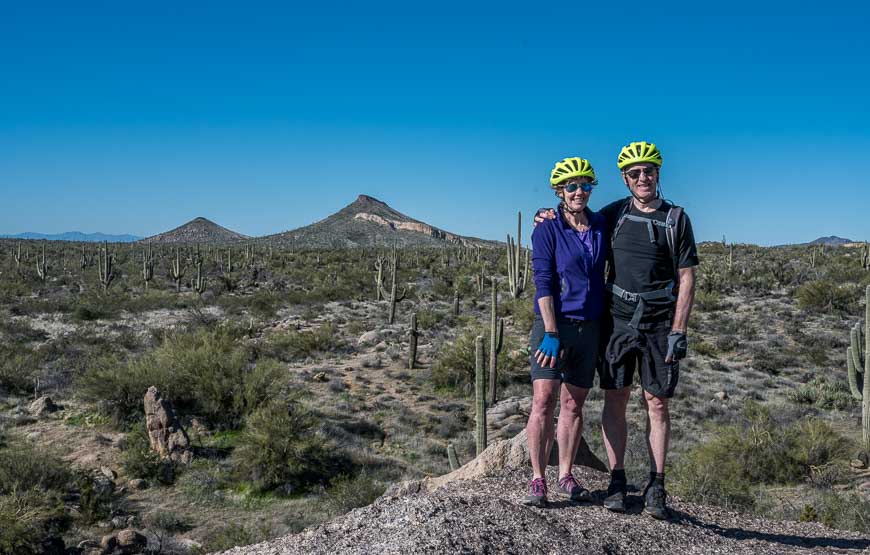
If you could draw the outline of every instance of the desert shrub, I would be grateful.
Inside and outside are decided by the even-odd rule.
[[[274,384],[281,376],[281,369],[274,361],[262,360],[255,365],[251,364],[251,353],[238,339],[238,330],[222,326],[213,329],[203,328],[191,333],[177,334],[167,337],[163,344],[143,356],[125,363],[112,359],[89,369],[79,380],[80,391],[85,398],[100,402],[101,406],[121,421],[134,420],[142,416],[142,399],[148,387],[154,385],[181,410],[199,414],[220,427],[236,428],[245,414],[255,409],[274,394]]]
[[[703,341],[693,342],[690,345],[690,351],[703,356],[716,356],[718,353],[716,346],[706,341],[701,340]]]
[[[506,316],[512,316],[514,328],[522,335],[528,336],[531,330],[535,317],[533,301],[529,298],[513,299],[508,298],[507,300],[502,300],[500,306]]]
[[[39,373],[39,357],[35,352],[22,345],[10,345],[0,342],[0,390],[16,394],[23,394],[32,392],[35,378]]]
[[[718,292],[714,291],[709,291],[702,289],[698,289],[695,294],[694,301],[694,307],[701,311],[708,312],[719,310],[721,307],[721,298]]]
[[[0,443],[0,553],[43,553],[41,543],[46,539],[59,534],[66,529],[69,523],[69,518],[64,509],[63,498],[72,483],[73,477],[62,460],[52,452],[24,442]]]
[[[436,387],[465,394],[469,394],[473,388],[475,376],[475,337],[481,334],[484,338],[484,350],[488,349],[488,341],[489,335],[486,330],[470,327],[462,331],[453,343],[446,343],[439,351],[431,372],[431,379]],[[498,363],[500,371],[500,378],[504,378],[508,370],[517,365],[520,361],[511,361],[507,355],[515,349],[507,343],[509,338],[505,337],[502,350],[498,356]],[[484,357],[488,366],[488,354]]]
[[[237,524],[230,524],[211,532],[207,541],[203,544],[202,553],[211,553],[228,550],[234,547],[243,546],[261,542],[270,539],[271,535],[270,531],[264,528],[258,529]]]
[[[813,405],[823,409],[836,409],[843,410],[848,408],[856,403],[852,396],[847,384],[841,381],[832,381],[822,377],[818,377],[805,384],[801,384],[788,394],[789,400],[798,404]]]
[[[140,420],[126,436],[125,440],[126,444],[121,459],[121,465],[126,475],[132,478],[142,478],[155,479],[159,474],[161,461],[159,456],[151,449],[144,422]]]
[[[80,296],[72,306],[72,316],[75,320],[82,321],[89,321],[114,318],[119,314],[119,296],[111,293],[105,294],[89,294]]]
[[[28,491],[38,489],[44,491],[54,490],[59,491],[65,490],[72,479],[72,475],[65,464],[59,456],[48,450],[36,446],[28,442],[11,442],[0,448],[0,495],[7,495],[17,491]]]
[[[347,475],[339,476],[331,485],[323,497],[322,502],[330,515],[340,515],[348,512],[352,509],[369,505],[382,495],[386,489],[384,485],[373,478],[370,474],[363,472],[355,476]]]
[[[770,408],[750,402],[745,405],[742,421],[737,424],[722,426],[713,430],[713,438],[690,449],[675,466],[674,492],[680,495],[699,502],[742,508],[752,508],[755,503],[754,486],[760,484],[795,484],[810,477],[813,469],[846,455],[848,443],[827,424],[817,419],[806,418],[787,425],[772,418]]]
[[[777,375],[785,368],[792,366],[796,366],[798,362],[794,355],[777,350],[769,349],[760,345],[755,345],[749,349],[752,357],[752,366],[755,370],[773,375]]]
[[[344,454],[317,434],[315,417],[295,401],[285,402],[273,401],[251,414],[241,435],[232,456],[234,472],[238,480],[250,483],[261,492],[280,488],[285,492],[304,490],[314,484],[327,483],[329,478],[350,470],[350,464]]]
[[[801,285],[795,290],[795,295],[801,308],[814,311],[841,312],[846,312],[855,308],[860,294],[858,288],[851,284],[839,285],[827,280],[809,281]]]
[[[0,495],[0,554],[34,555],[50,552],[45,549],[46,544],[66,530],[70,519],[64,510],[63,499],[57,492],[45,492],[38,489],[25,492],[17,492],[6,495]]]
[[[278,332],[271,335],[264,346],[264,351],[270,356],[286,361],[290,361],[312,356],[319,353],[335,352],[345,347],[345,343],[342,339],[337,328],[333,324],[327,323],[313,330],[307,331],[301,331],[289,330],[285,332]]]

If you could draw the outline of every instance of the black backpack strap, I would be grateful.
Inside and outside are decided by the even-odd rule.
[[[673,262],[675,281],[679,286],[679,261],[680,257],[678,241],[679,222],[683,214],[683,208],[679,206],[672,206],[668,212],[666,220],[666,236]]]
[[[618,219],[614,229],[611,235],[611,246],[614,242],[619,230],[623,224],[630,211],[632,198],[628,197],[625,202],[619,213]]]

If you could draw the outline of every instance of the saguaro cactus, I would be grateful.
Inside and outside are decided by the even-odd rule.
[[[863,330],[860,322],[853,327],[850,333],[850,345],[847,349],[847,368],[850,390],[855,398],[862,401],[862,437],[865,450],[870,451],[870,286],[867,286],[865,294],[866,303]]]
[[[196,262],[196,276],[193,283],[193,287],[197,294],[201,296],[203,292],[205,292],[207,285],[207,278],[203,274],[202,270],[203,262],[201,258],[198,258]]]
[[[476,455],[480,455],[485,450],[487,443],[486,409],[485,388],[485,372],[484,339],[482,335],[475,338],[475,396],[476,418]]]
[[[502,345],[504,325],[503,319],[497,317],[498,296],[497,293],[497,283],[494,277],[491,280],[492,284],[491,299],[490,337],[489,368],[489,403],[491,406],[495,404],[497,399],[497,377],[498,373],[497,364],[497,358],[502,349]]]
[[[175,252],[175,260],[171,263],[170,275],[175,282],[177,292],[181,292],[180,291],[181,280],[184,275],[183,269],[180,262],[179,251],[178,247],[176,247]]]
[[[103,246],[99,252],[98,264],[99,278],[100,282],[103,287],[104,293],[108,289],[115,276],[113,269],[113,265],[114,255],[110,254],[108,250],[107,242],[105,240]]]
[[[460,294],[457,288],[454,292],[453,303],[452,308],[452,312],[454,316],[458,316],[460,307]]]
[[[38,276],[41,281],[45,282],[47,277],[47,268],[45,250],[45,243],[44,240],[42,244],[41,255],[41,260],[39,254],[37,254],[36,259],[36,268]]]
[[[386,262],[386,256],[379,253],[376,257],[375,264],[376,276],[375,280],[376,288],[376,301],[382,300],[381,296],[384,283],[383,273],[384,265]]]
[[[397,295],[397,282],[396,284],[398,269],[398,250],[394,248],[391,255],[390,266],[391,264],[391,287],[389,296],[381,284],[379,288],[384,298],[389,298],[390,307],[389,309],[388,324],[393,324],[395,320],[395,313],[397,303],[405,299],[406,290],[404,288],[401,295]]]
[[[142,272],[145,290],[147,290],[149,282],[153,279],[154,265],[154,258],[150,242],[147,251],[143,251],[143,267]]]
[[[408,364],[409,369],[414,369],[416,361],[418,337],[419,335],[417,328],[417,314],[413,313],[410,318],[409,335],[409,347]]]
[[[529,250],[525,250],[525,256],[523,259],[523,250],[521,246],[521,212],[518,212],[517,239],[515,243],[509,234],[507,236],[507,246],[508,282],[510,291],[513,298],[519,298],[522,293],[525,289],[528,277]]]

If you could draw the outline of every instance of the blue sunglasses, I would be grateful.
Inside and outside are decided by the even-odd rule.
[[[587,193],[592,191],[595,186],[595,183],[584,183],[580,184],[574,183],[569,183],[564,186],[565,191],[570,193],[574,193],[579,189]]]

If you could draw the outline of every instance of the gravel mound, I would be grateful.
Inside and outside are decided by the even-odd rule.
[[[484,553],[565,554],[592,553],[625,554],[658,553],[692,554],[870,553],[870,539],[860,534],[826,528],[820,524],[772,521],[671,499],[673,517],[668,521],[657,521],[643,514],[640,492],[629,493],[628,513],[621,515],[608,512],[599,505],[607,484],[607,474],[583,468],[574,472],[579,479],[596,494],[596,503],[576,506],[551,490],[549,508],[537,509],[521,505],[528,473],[521,470],[506,471],[500,475],[449,483],[432,492],[382,497],[370,506],[358,509],[316,528],[260,544],[236,548],[225,553],[237,555],[262,555],[323,553],[336,554]],[[556,475],[548,475],[548,483],[555,487]]]

